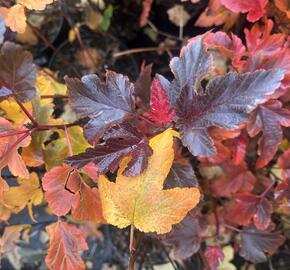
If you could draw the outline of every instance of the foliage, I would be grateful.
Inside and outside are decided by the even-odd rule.
[[[44,261],[49,269],[58,270],[85,269],[86,264],[82,256],[85,251],[91,249],[88,232],[83,228],[94,224],[113,225],[122,230],[130,225],[129,270],[133,269],[143,237],[156,240],[174,259],[188,262],[198,253],[205,269],[236,269],[232,258],[239,256],[252,263],[264,263],[285,243],[290,201],[290,109],[290,62],[289,37],[278,26],[276,17],[267,18],[269,4],[277,5],[275,10],[289,17],[289,8],[284,1],[255,0],[249,1],[212,0],[196,20],[198,26],[224,25],[226,31],[240,21],[238,13],[246,13],[245,17],[252,25],[244,29],[245,43],[238,34],[221,31],[212,31],[190,38],[179,54],[170,60],[170,75],[152,74],[152,65],[142,65],[138,78],[134,81],[128,76],[107,69],[105,75],[93,72],[82,76],[65,75],[63,84],[56,79],[57,74],[34,63],[33,54],[7,35],[4,24],[17,33],[25,32],[28,10],[42,10],[54,1],[19,0],[16,4],[0,6],[0,45],[3,41],[0,54],[0,218],[3,223],[3,233],[0,239],[0,255],[4,258],[16,252],[20,241],[28,242],[33,235],[30,231],[36,225],[47,238],[48,246]],[[101,0],[95,2],[99,9],[105,11],[99,31],[107,32],[118,9],[111,5],[102,8]],[[142,2],[143,11],[140,16],[140,28],[152,24],[149,19],[154,0]],[[31,224],[14,223],[13,218],[27,211]],[[80,25],[70,25],[82,47]],[[201,1],[177,1],[182,6],[202,5]],[[51,217],[42,224],[40,211]],[[60,7],[66,19],[66,11],[60,2]],[[225,24],[227,15],[232,20]],[[184,25],[180,23],[179,35]],[[162,53],[161,45],[157,50]]]

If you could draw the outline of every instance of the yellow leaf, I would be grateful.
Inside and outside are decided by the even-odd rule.
[[[34,33],[31,27],[28,25],[24,33],[18,33],[16,36],[16,40],[19,42],[27,44],[34,46],[38,44],[38,38]]]
[[[17,4],[9,8],[1,7],[0,9],[0,13],[4,19],[6,26],[10,27],[10,28],[12,31],[20,33],[24,33],[26,28],[26,18],[23,5]]]
[[[4,202],[5,206],[13,212],[17,213],[24,209],[27,205],[28,207],[29,213],[32,220],[34,221],[32,211],[32,205],[38,205],[42,203],[43,197],[43,193],[40,184],[39,179],[36,173],[31,173],[29,179],[18,179],[19,186],[14,187],[10,187],[8,191],[4,193]]]
[[[167,130],[151,139],[150,144],[153,150],[153,154],[149,159],[148,167],[141,175],[134,177],[126,177],[121,174],[131,158],[125,158],[120,166],[115,184],[102,175],[99,179],[99,187],[104,215],[107,222],[121,228],[133,225],[142,232],[156,232],[160,234],[167,233],[172,229],[172,225],[180,222],[190,210],[196,206],[200,198],[200,191],[196,188],[178,188],[163,190],[163,183],[171,167],[174,158],[173,141],[173,137],[180,135],[171,129]]]
[[[28,9],[41,10],[45,9],[46,5],[50,4],[55,0],[18,0],[18,2],[28,8]]]
[[[217,269],[218,270],[236,270],[235,264],[234,266],[230,261],[233,260],[234,256],[234,251],[232,247],[232,246],[228,245],[230,246],[226,246],[223,248],[223,252],[225,256],[223,261],[220,264]]]

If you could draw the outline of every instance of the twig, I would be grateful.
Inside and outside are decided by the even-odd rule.
[[[30,113],[21,102],[20,102],[16,99],[15,99],[17,103],[25,114],[30,120],[35,128],[36,127],[39,125],[38,123]]]
[[[149,20],[147,20],[147,23],[154,32],[158,34],[162,35],[171,39],[178,40],[178,41],[180,40],[179,37],[177,37],[168,33],[164,32],[160,30]]]
[[[22,134],[27,132],[28,131],[30,130],[18,130],[20,131],[15,131],[8,133],[4,133],[0,134],[0,138],[8,137]]]
[[[147,52],[162,52],[166,51],[170,49],[174,49],[176,47],[170,46],[166,46],[168,47],[155,47],[137,48],[131,49],[119,52],[114,53],[113,56],[115,58],[121,57],[121,56],[133,54]]]
[[[198,253],[204,265],[204,270],[211,270],[210,266],[205,256],[201,250],[199,250]]]
[[[67,99],[68,97],[68,95],[59,94],[55,94],[53,95],[41,95],[41,99],[50,99],[53,98],[51,99],[58,98]]]
[[[45,36],[35,27],[28,21],[27,22],[27,23],[30,27],[35,35],[40,39],[42,40],[45,45],[51,49],[56,53],[58,52],[57,48],[49,42]],[[61,61],[67,66],[72,69],[76,76],[80,78],[81,77],[80,75],[74,66],[70,63],[69,62],[63,55],[59,53],[60,54],[58,54]]]
[[[227,224],[223,224],[224,227],[228,229],[232,230],[239,233],[241,232],[241,230],[237,228]]]

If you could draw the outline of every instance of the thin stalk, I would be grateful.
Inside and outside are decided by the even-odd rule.
[[[8,147],[4,154],[0,157],[0,161],[2,161],[7,154],[8,153],[11,151],[20,143],[26,138],[29,136],[31,131],[30,130],[28,131],[18,138],[12,145]]]
[[[66,125],[64,128],[66,140],[70,156],[73,156],[73,152],[72,147],[69,136]]]
[[[0,134],[0,138],[9,137],[22,134],[27,132],[30,130],[18,130],[20,131],[15,131],[8,133],[4,133]]]
[[[20,102],[16,99],[15,99],[17,103],[25,114],[30,120],[35,128],[36,127],[39,125],[38,123],[30,113],[21,102]]]
[[[134,266],[136,258],[136,255],[134,245],[134,232],[135,228],[133,224],[131,224],[130,231],[130,242],[129,247],[130,257],[128,270],[134,270]]]

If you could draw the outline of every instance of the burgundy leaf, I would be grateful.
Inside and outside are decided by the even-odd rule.
[[[281,155],[278,161],[279,166],[282,168],[282,176],[284,180],[290,179],[290,149],[289,149],[285,152],[284,152],[282,156]]]
[[[204,229],[204,225],[200,218],[197,217],[196,211],[191,211],[182,222],[174,226],[171,232],[165,235],[162,239],[163,243],[167,245],[172,247],[173,256],[177,259],[182,259],[182,260],[186,259],[190,257],[200,249],[200,245],[202,240],[201,236]]]
[[[277,100],[271,100],[266,103],[258,107],[250,116],[248,124],[248,131],[251,137],[255,136],[261,131],[263,132],[263,136],[260,138],[258,151],[259,157],[256,164],[257,169],[261,168],[265,166],[271,161],[275,154],[278,149],[278,147],[282,140],[283,136],[282,130],[281,126],[288,127],[290,126],[290,111],[286,109],[282,108],[282,103]]]
[[[162,76],[158,74],[158,78],[163,87],[167,92],[169,96],[171,104],[174,105],[177,99],[186,87],[192,93],[195,89],[199,79],[209,73],[210,73],[213,68],[213,60],[211,55],[204,50],[203,42],[204,36],[197,36],[189,41],[188,46],[183,47],[180,54],[180,57],[175,57],[171,60],[170,65],[171,70],[175,77],[175,79],[171,82]]]
[[[259,263],[267,261],[267,257],[266,254],[272,255],[285,241],[285,237],[277,232],[273,233],[267,232],[262,232],[253,227],[247,227],[242,230],[241,234],[241,244],[240,255],[246,259],[254,263]]]
[[[69,102],[79,118],[84,118],[88,117],[90,119],[84,128],[85,135],[90,142],[95,141],[102,136],[105,130],[112,125],[118,123],[122,122],[124,118],[134,111],[134,104],[132,98],[133,87],[128,78],[120,74],[111,71],[107,71],[106,76],[106,83],[101,82],[100,78],[96,75],[89,75],[83,76],[81,80],[64,77],[68,87]]]
[[[279,86],[284,74],[281,70],[262,70],[251,73],[246,73],[242,74],[234,73],[229,73],[224,76],[216,77],[209,82],[203,94],[192,91],[188,88],[184,88],[184,90],[174,106],[177,117],[177,123],[181,133],[181,139],[184,145],[187,146],[192,154],[198,156],[209,156],[215,154],[215,150],[212,139],[208,132],[208,128],[214,126],[229,129],[234,129],[239,127],[239,125],[246,122],[248,114],[256,108],[261,103],[267,101],[267,96],[273,93]]]
[[[93,148],[86,149],[86,152],[67,158],[64,162],[75,168],[80,168],[91,162],[97,165],[100,174],[104,174],[109,171],[114,172],[118,167],[120,162],[125,156],[129,156],[132,158],[128,164],[126,170],[122,173],[126,176],[135,176],[143,172],[146,168],[148,164],[148,157],[152,155],[152,150],[148,143],[148,139],[145,137],[133,127],[127,124],[121,124],[108,130],[104,136],[105,144],[97,145]]]
[[[174,162],[172,166],[168,175],[164,183],[164,189],[170,189],[178,187],[183,187],[181,188],[188,187],[199,187],[198,182],[193,169],[191,165],[190,164],[186,164]]]
[[[163,87],[162,86],[159,80],[155,79],[154,79],[151,86],[151,109],[147,112],[148,114],[148,118],[152,120],[154,122],[159,125],[165,125],[171,122],[175,116],[175,113],[171,105],[170,105],[167,93]]]
[[[27,102],[35,96],[36,92],[36,88],[34,87],[36,79],[36,69],[33,63],[33,58],[30,52],[23,50],[22,47],[11,42],[5,42],[1,48],[0,59],[0,99],[4,99],[10,96],[14,96],[18,101],[23,102]]]
[[[144,66],[144,62],[141,67],[141,71],[134,85],[134,91],[137,96],[141,99],[143,105],[148,106],[149,106],[150,100],[150,92],[151,82],[152,64]]]
[[[216,270],[220,263],[221,262],[223,261],[225,257],[223,252],[220,247],[216,246],[210,246],[208,247],[207,247],[204,254],[206,258],[211,270]]]

